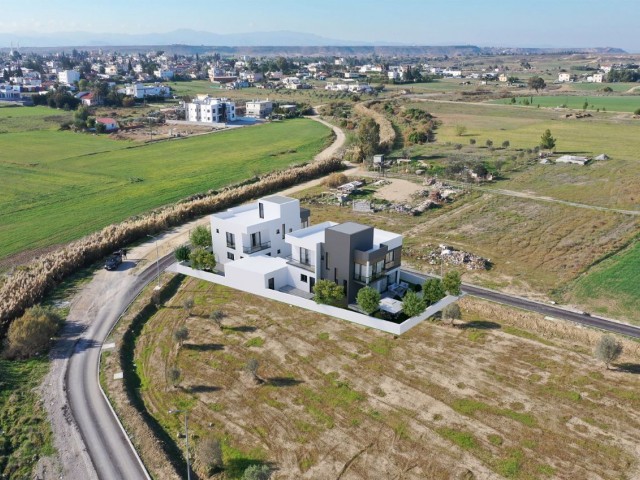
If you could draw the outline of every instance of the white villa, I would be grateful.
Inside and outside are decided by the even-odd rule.
[[[222,123],[231,122],[236,120],[235,103],[225,98],[214,98],[207,95],[203,96],[200,95],[191,102],[185,104],[185,110],[186,120],[191,122],[212,123]]]

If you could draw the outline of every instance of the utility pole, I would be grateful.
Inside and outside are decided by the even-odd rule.
[[[157,284],[155,288],[155,290],[159,290],[160,288],[160,279],[159,258],[159,254],[157,237],[148,234],[147,236],[152,238],[155,242],[156,248],[156,260],[157,280]]]
[[[191,480],[190,461],[189,453],[188,436],[188,412],[180,410],[175,409],[173,410],[169,410],[168,413],[175,414],[184,413],[185,417],[185,445],[186,451],[187,473],[187,480]]]

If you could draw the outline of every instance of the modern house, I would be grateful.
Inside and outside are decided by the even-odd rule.
[[[65,70],[58,72],[58,81],[63,84],[70,85],[80,80],[80,72],[73,70]]]
[[[161,97],[168,98],[171,94],[171,90],[169,86],[159,84],[153,85],[144,85],[140,83],[136,83],[131,85],[126,85],[124,89],[118,90],[126,95],[139,99],[142,99],[146,97]]]
[[[273,102],[266,100],[254,100],[246,103],[246,112],[244,116],[254,118],[265,118],[269,116],[273,110]]]
[[[561,82],[570,82],[571,80],[571,74],[569,73],[563,72],[558,74],[558,81]]]
[[[185,111],[186,121],[206,123],[222,123],[231,122],[236,120],[235,103],[225,98],[215,98],[207,96],[200,96],[189,103],[185,103]]]
[[[231,281],[250,284],[255,288],[264,288],[283,291],[294,289],[311,295],[316,281],[326,279],[343,286],[348,302],[354,302],[358,291],[368,285],[382,293],[390,286],[399,283],[402,243],[401,235],[352,222],[337,224],[329,221],[309,227],[309,210],[300,207],[298,200],[274,194],[251,204],[231,209],[211,216],[211,226],[214,254],[218,263],[223,265],[225,276]]]

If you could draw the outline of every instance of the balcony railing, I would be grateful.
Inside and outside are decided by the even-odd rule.
[[[288,256],[287,258],[286,256],[287,262],[287,263],[293,266],[295,266],[306,270],[315,273],[315,266],[308,262],[301,261],[300,259],[293,258],[292,256]]]
[[[271,242],[267,242],[259,244],[252,246],[243,246],[243,253],[247,254],[251,254],[267,249],[271,247]]]
[[[371,275],[368,276],[355,274],[354,275],[353,279],[358,282],[362,283],[367,284],[380,278],[386,275],[386,271],[381,271],[383,272],[375,272]]]
[[[235,242],[228,242],[227,240],[226,246],[227,244],[227,248],[234,249],[235,249]]]

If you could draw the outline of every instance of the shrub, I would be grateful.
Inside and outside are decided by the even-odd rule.
[[[485,143],[487,147],[492,147],[493,145],[493,141],[489,139],[487,139]]]
[[[174,339],[181,347],[184,342],[184,341],[188,339],[189,335],[189,332],[187,327],[186,326],[182,326],[177,329],[174,333]]]
[[[243,472],[242,480],[268,480],[270,476],[270,468],[266,465],[251,465]]]
[[[634,111],[634,115],[640,115],[640,108],[639,108]]]
[[[511,145],[510,144],[509,140],[506,140],[502,142],[502,147],[506,149],[507,148]]]
[[[616,360],[621,354],[623,349],[622,344],[611,335],[603,335],[595,347],[595,357],[605,363],[607,369],[609,369],[610,364]]]
[[[207,270],[211,271],[215,268],[216,264],[215,258],[214,254],[208,251],[203,248],[198,248],[190,254],[190,258],[191,262],[193,268],[199,270]]]
[[[190,235],[190,240],[192,244],[196,247],[206,248],[212,246],[212,239],[210,227],[203,225],[199,225],[193,229]]]
[[[426,308],[426,304],[425,300],[413,291],[409,290],[403,298],[403,305],[402,310],[408,317],[412,317],[418,315],[423,312]]]
[[[223,327],[222,319],[223,320],[225,315],[223,311],[221,310],[215,310],[210,313],[209,318],[218,326],[221,331]]]
[[[457,125],[456,124],[455,129],[456,136],[463,136],[467,131],[467,127],[463,125]]]
[[[343,300],[345,296],[344,288],[329,280],[324,279],[318,280],[313,289],[314,297],[315,302],[319,304],[336,305],[340,304]]]
[[[208,477],[214,474],[218,471],[222,470],[223,466],[223,456],[221,444],[217,439],[210,437],[205,437],[199,442],[196,457]]]
[[[184,261],[188,261],[190,257],[191,249],[186,245],[181,245],[175,249],[174,253],[176,260],[180,262]]]
[[[359,290],[356,299],[358,306],[369,315],[378,309],[381,297],[380,293],[372,287],[367,286]]]
[[[9,329],[5,343],[5,347],[4,356],[8,358],[28,358],[38,354],[45,350],[48,346],[51,338],[57,331],[62,323],[62,319],[59,314],[50,308],[36,306],[26,311],[23,316],[12,323]]]
[[[461,309],[457,303],[453,303],[448,305],[443,309],[442,314],[443,319],[456,320],[461,320]]]
[[[344,173],[334,172],[327,177],[323,183],[327,186],[331,188],[335,188],[342,185],[348,183],[348,178]]]
[[[175,387],[179,385],[182,375],[181,370],[175,367],[172,367],[168,372],[168,378],[170,383]]]
[[[188,297],[183,300],[183,307],[187,314],[190,314],[192,309],[193,308],[195,303],[193,298],[192,297]]]
[[[445,296],[445,291],[441,280],[436,278],[426,280],[423,286],[423,297],[428,305],[434,304]]]
[[[459,295],[460,293],[461,280],[460,273],[457,271],[453,270],[446,273],[442,281],[442,285],[445,291],[451,295]]]

